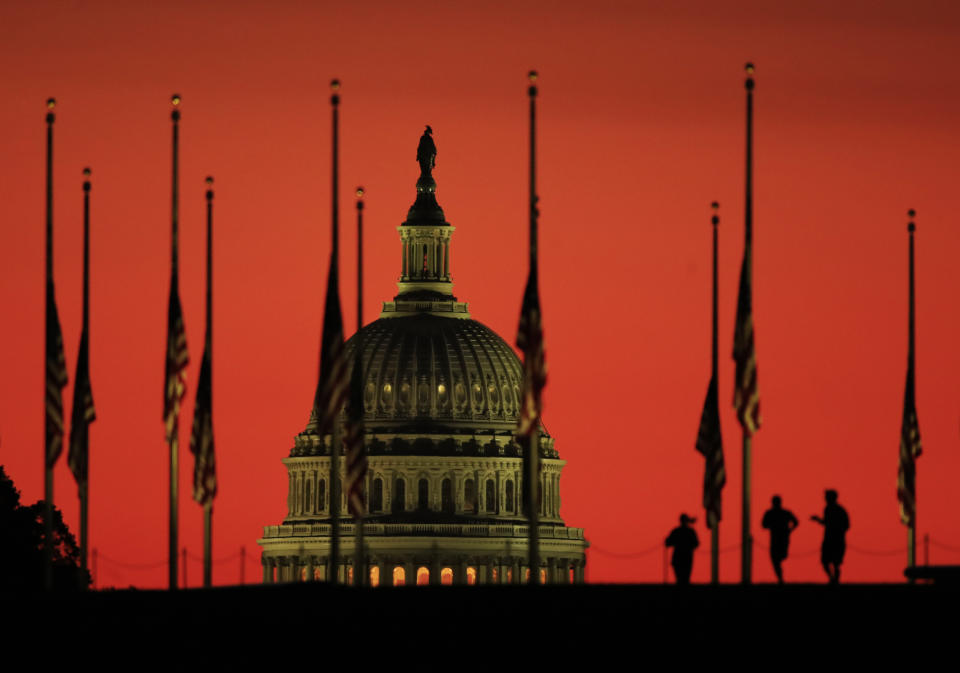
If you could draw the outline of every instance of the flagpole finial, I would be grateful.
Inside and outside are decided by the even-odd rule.
[[[205,184],[207,185],[206,198],[209,202],[213,199],[214,193],[212,187],[214,183],[214,178],[211,176],[207,176],[205,179]]]
[[[92,171],[89,167],[85,167],[82,172],[85,179],[83,183],[83,191],[89,192],[91,188],[91,184],[89,179],[91,175]]]
[[[535,70],[529,70],[528,77],[530,82],[530,86],[528,90],[529,97],[534,97],[537,95],[538,91],[536,84],[538,77],[538,72]]]
[[[748,76],[745,84],[747,90],[752,90],[754,87],[754,82],[753,75],[755,68],[753,62],[749,62],[745,64],[745,70]]]
[[[714,212],[714,213],[711,219],[711,223],[715,226],[719,223],[718,211],[719,207],[719,203],[715,201],[711,203],[711,208]]]
[[[331,82],[331,92],[332,90],[331,103],[332,105],[337,106],[340,101],[338,92],[341,85],[339,79],[333,79]]]
[[[915,232],[916,227],[913,219],[916,215],[916,211],[913,209],[909,209],[908,214],[910,221],[908,224],[908,232],[912,233]]]
[[[180,94],[173,94],[171,98],[171,103],[173,108],[172,112],[171,117],[173,121],[179,121],[180,117],[179,107],[182,100]]]
[[[54,120],[54,113],[53,111],[56,105],[56,99],[51,97],[47,99],[46,104],[48,111],[46,118],[46,123],[52,123]]]
[[[361,186],[356,187],[357,206],[357,210],[363,210],[364,206],[363,198],[365,193],[365,189]]]

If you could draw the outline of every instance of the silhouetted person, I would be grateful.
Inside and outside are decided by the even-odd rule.
[[[417,152],[417,161],[420,165],[422,176],[430,176],[435,163],[437,152],[435,144],[432,138],[432,129],[428,124],[419,142]]]
[[[821,551],[821,562],[830,582],[834,584],[838,583],[840,578],[840,567],[843,561],[845,550],[845,535],[850,525],[846,510],[837,503],[838,497],[837,491],[830,489],[825,491],[826,504],[822,518],[815,515],[810,518],[824,526],[824,536]]]
[[[798,526],[798,521],[792,511],[782,508],[782,499],[778,494],[772,497],[772,507],[765,512],[762,521],[762,527],[770,530],[770,543],[769,548],[771,560],[779,583],[783,583],[782,561],[786,559],[788,555],[789,540],[791,532]]]
[[[665,542],[666,547],[673,547],[671,562],[674,571],[677,585],[683,585],[689,584],[693,561],[693,552],[699,545],[697,534],[689,524],[696,522],[694,518],[681,513],[680,520],[680,525],[671,531]]]

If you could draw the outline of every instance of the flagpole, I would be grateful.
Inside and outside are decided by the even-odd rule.
[[[89,349],[89,269],[90,247],[90,197],[91,185],[90,178],[91,168],[84,168],[83,173],[85,179],[83,183],[84,200],[83,207],[83,282],[82,333],[86,338],[85,348]],[[83,476],[79,490],[80,504],[81,583],[85,589],[88,565],[87,561],[88,549],[89,456],[88,436],[84,438],[85,451],[81,459],[81,472]],[[83,434],[88,435],[88,429],[84,420]],[[79,376],[74,385],[82,385]],[[82,353],[77,357],[83,357]]]
[[[916,214],[914,209],[910,209],[908,213],[910,220],[908,224],[909,240],[909,323],[908,368],[912,375],[915,371],[915,271],[914,236],[916,227],[913,220]],[[915,474],[914,470],[912,479],[913,499],[911,516],[907,532],[907,568],[914,568],[916,560],[916,497]],[[915,407],[915,381],[912,393]],[[910,582],[915,581],[911,578]]]
[[[338,574],[338,563],[340,556],[340,529],[339,514],[341,494],[340,485],[340,452],[342,441],[339,413],[334,416],[330,458],[330,516],[331,520],[330,569],[327,580],[336,583]],[[339,113],[338,108],[340,100],[338,93],[340,81],[335,79],[331,81],[332,133],[332,209],[331,213],[332,245],[332,255],[331,264],[337,264],[339,253],[339,202],[338,198],[339,178],[339,166],[338,162],[339,148],[338,140],[339,132]]]
[[[174,432],[169,438],[169,516],[168,565],[168,585],[171,590],[177,589],[178,571],[178,483],[179,474],[178,453],[178,432]],[[179,175],[178,170],[179,156],[178,152],[180,112],[178,108],[181,100],[179,95],[174,94],[171,100],[173,107],[171,114],[172,127],[172,276],[176,279],[178,272],[178,212],[179,204],[178,183]]]
[[[363,227],[364,191],[363,187],[357,187],[356,191],[357,229],[357,322],[356,343],[354,353],[354,368],[362,367],[363,344],[361,338],[361,332],[363,324]],[[362,510],[355,514],[355,563],[356,573],[353,585],[361,587],[366,586],[368,582],[365,564],[364,541],[364,519]],[[361,429],[359,441],[360,460],[364,460],[365,440],[364,434]],[[362,399],[362,394],[360,390],[351,390],[351,401],[358,401]],[[362,385],[362,380],[357,376],[357,381],[351,381],[352,385]]]
[[[539,414],[530,433],[527,464],[527,482],[529,486],[527,496],[527,504],[529,520],[528,531],[528,560],[530,571],[530,585],[540,584],[539,561],[539,518],[538,503],[539,481]],[[530,268],[532,274],[537,274],[538,268],[537,194],[536,189],[536,99],[538,92],[536,82],[538,75],[536,71],[530,71],[529,75],[530,85],[528,89],[529,103],[529,193],[530,224],[529,237]]]
[[[742,584],[750,584],[752,580],[752,542],[750,518],[751,490],[751,434],[746,426],[742,424],[742,528],[741,535],[742,557],[741,580]],[[746,248],[748,251],[752,243],[752,221],[753,139],[753,98],[754,80],[752,76],[754,66],[749,62],[745,67],[748,74],[745,84],[746,92],[746,190],[745,212]]]
[[[718,229],[719,219],[717,212],[719,206],[718,202],[713,202],[711,206],[714,212],[711,219],[712,229],[712,334],[712,381],[718,386]],[[711,584],[719,584],[719,517],[712,521],[711,532]],[[708,511],[707,516],[708,524],[711,520],[711,515]]]
[[[53,467],[56,461],[50,459],[49,428],[48,388],[51,380],[49,342],[45,348],[44,431],[44,542],[43,555],[45,588],[48,592],[53,590],[53,514],[54,478]],[[55,99],[50,97],[47,101],[48,111],[46,117],[47,130],[46,155],[46,237],[45,260],[45,335],[50,335],[50,320],[52,296],[51,287],[53,280],[53,187],[52,182],[53,134]]]
[[[212,390],[212,225],[214,192],[212,187],[214,181],[212,177],[208,176],[205,181],[207,188],[205,195],[206,201],[206,236],[207,240],[206,263],[206,321],[205,350],[208,360],[208,372],[210,385]],[[203,586],[209,589],[212,585],[212,512],[213,498],[208,496],[203,506],[203,519],[204,531],[203,548],[204,552],[203,579]],[[212,415],[212,393],[211,391],[210,408],[207,412]]]

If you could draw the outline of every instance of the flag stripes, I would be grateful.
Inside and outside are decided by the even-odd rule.
[[[542,391],[546,384],[546,368],[536,266],[532,266],[530,271],[525,291],[516,340],[516,345],[523,353],[523,377],[517,433],[518,437],[530,437],[539,427],[542,408]]]
[[[190,443],[190,449],[194,456],[193,499],[202,505],[212,502],[217,492],[217,486],[212,418],[212,367],[211,346],[209,338],[204,349],[199,376]]]
[[[719,413],[718,384],[715,374],[711,379],[705,400],[696,442],[696,450],[705,457],[705,468],[703,488],[703,506],[706,512],[708,527],[712,528],[722,519],[722,490],[726,482],[726,478]]]
[[[171,443],[178,435],[178,421],[181,401],[186,391],[186,368],[189,361],[184,324],[178,289],[178,280],[175,268],[171,280],[168,313],[168,327],[164,395],[164,420],[167,444]]]
[[[80,349],[77,361],[72,410],[68,459],[68,464],[81,491],[86,487],[88,476],[89,426],[96,418],[89,369],[89,342],[88,333],[85,328],[81,334]]]
[[[48,468],[53,468],[63,449],[64,428],[63,397],[62,389],[66,386],[68,379],[61,328],[56,305],[53,281],[49,277],[46,286],[46,321],[45,328],[46,334],[45,357],[45,430],[46,464]]]
[[[740,424],[748,435],[753,434],[761,426],[760,406],[757,382],[757,368],[754,338],[754,326],[752,312],[752,242],[748,236],[746,243],[740,277],[733,354],[736,365],[735,380],[734,404]]]
[[[915,485],[916,470],[915,459],[921,455],[922,451],[915,400],[914,368],[911,360],[906,382],[900,443],[897,488],[901,520],[905,525],[910,526],[914,523],[916,490]]]

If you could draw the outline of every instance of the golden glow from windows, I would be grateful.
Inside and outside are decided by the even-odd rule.
[[[395,566],[393,570],[393,586],[405,586],[405,570],[403,566]]]
[[[467,567],[467,585],[475,585],[477,582],[477,572],[476,568],[472,567]]]
[[[416,584],[419,585],[429,585],[429,570],[426,566],[422,566],[417,569]]]
[[[371,566],[369,570],[369,586],[374,587],[379,586],[380,580],[380,570],[378,566]]]
[[[441,585],[453,585],[453,572],[451,568],[446,567],[441,570]]]

